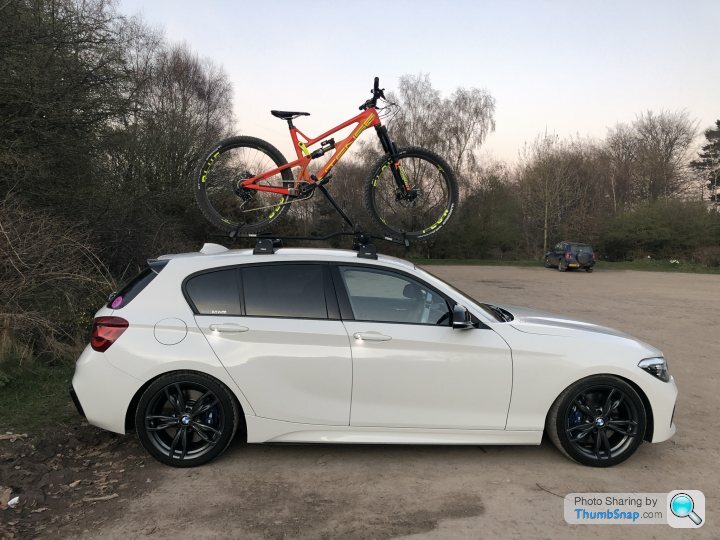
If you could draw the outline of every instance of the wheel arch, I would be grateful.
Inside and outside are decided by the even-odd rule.
[[[227,386],[224,382],[206,372],[184,369],[186,370],[172,370],[158,374],[145,382],[136,392],[132,398],[127,408],[125,415],[125,429],[127,433],[135,429],[135,413],[141,397],[147,388],[155,381],[165,376],[180,374],[197,374],[212,378],[216,382],[226,388],[233,399],[239,411],[239,418],[238,431],[246,442],[247,438],[247,429],[244,410],[240,401],[233,390]]]
[[[548,414],[562,394],[572,386],[586,379],[605,376],[615,377],[621,380],[633,388],[638,394],[642,401],[646,411],[646,427],[643,441],[652,442],[654,427],[654,418],[652,406],[646,394],[640,386],[632,380],[619,374],[613,373],[597,373],[582,377],[570,383],[561,390],[552,402],[546,411],[544,425],[546,428],[547,424]]]

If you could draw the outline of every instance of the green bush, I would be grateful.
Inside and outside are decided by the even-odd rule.
[[[607,223],[601,234],[599,248],[604,257],[610,260],[632,260],[636,258],[648,256],[663,258],[691,258],[701,248],[718,244],[720,239],[720,215],[710,211],[704,203],[678,200],[660,200],[653,203],[644,205],[618,215]]]

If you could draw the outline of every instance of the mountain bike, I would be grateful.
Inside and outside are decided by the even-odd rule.
[[[262,139],[246,136],[231,137],[218,142],[200,163],[194,190],[197,202],[204,216],[216,227],[232,235],[263,232],[287,211],[290,205],[309,199],[319,187],[341,214],[345,217],[324,187],[332,177],[330,173],[346,152],[366,129],[375,127],[384,155],[373,164],[365,181],[364,203],[368,213],[381,230],[390,237],[414,240],[428,237],[439,232],[451,217],[459,199],[457,182],[451,167],[434,152],[418,147],[397,148],[381,121],[381,112],[396,105],[387,101],[376,76],[370,98],[361,105],[359,114],[316,137],[308,137],[293,125],[293,120],[310,114],[306,112],[272,110],[270,114],[287,122],[297,159],[289,163],[276,147]],[[334,150],[329,160],[314,174],[310,172],[310,163]],[[347,137],[337,142],[329,136],[350,126],[354,127]],[[309,147],[319,144],[313,151]]]

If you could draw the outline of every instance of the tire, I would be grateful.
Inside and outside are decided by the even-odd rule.
[[[587,269],[586,267],[586,271],[587,273],[591,273],[593,272],[593,268],[592,267],[588,267]]]
[[[415,199],[396,200],[398,189],[390,168],[393,158],[388,154],[379,159],[373,166],[366,181],[365,196],[365,204],[367,211],[373,220],[384,233],[394,238],[416,240],[437,234],[448,223],[459,200],[458,184],[453,171],[443,158],[428,150],[416,147],[398,149],[396,157],[403,170],[407,171],[409,184],[417,189]],[[436,200],[428,199],[435,194]]]
[[[240,409],[231,393],[222,383],[207,375],[191,372],[179,372],[160,377],[147,388],[139,400],[135,415],[136,430],[142,446],[157,460],[173,467],[193,467],[209,462],[224,452],[234,437],[240,421]],[[179,395],[184,399],[178,400]]]
[[[545,268],[551,268],[554,266],[550,263],[549,258],[550,257],[545,257],[545,259],[544,264]]]
[[[195,176],[194,192],[197,203],[204,217],[217,228],[228,233],[254,233],[264,231],[287,211],[291,197],[284,195],[245,189],[236,192],[238,181],[287,164],[286,160],[279,150],[269,143],[257,138],[245,136],[226,138],[214,146],[201,161]],[[277,187],[292,187],[295,183],[290,169],[285,169],[281,173],[259,183]]]
[[[583,379],[570,386],[556,399],[547,416],[546,431],[550,439],[561,452],[571,459],[584,465],[599,467],[609,467],[625,461],[635,452],[643,440],[647,424],[647,414],[642,400],[633,387],[618,377],[607,375],[598,375]]]

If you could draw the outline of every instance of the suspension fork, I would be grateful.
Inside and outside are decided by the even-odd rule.
[[[386,126],[380,125],[375,127],[379,139],[384,152],[391,156],[391,170],[392,174],[400,193],[407,193],[411,192],[412,188],[402,167],[398,159],[397,145],[390,139]]]

